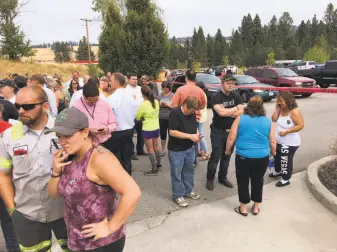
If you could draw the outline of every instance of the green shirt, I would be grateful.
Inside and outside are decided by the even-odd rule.
[[[138,110],[136,117],[136,120],[141,120],[143,121],[143,125],[142,130],[145,131],[151,131],[158,130],[159,128],[159,103],[156,99],[155,102],[155,108],[153,108],[151,102],[147,100],[140,104]]]

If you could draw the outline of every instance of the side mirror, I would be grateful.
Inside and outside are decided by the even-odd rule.
[[[273,76],[270,78],[276,80],[278,78],[275,76]]]

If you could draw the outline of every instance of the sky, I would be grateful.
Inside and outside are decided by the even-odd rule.
[[[255,14],[259,15],[263,24],[267,24],[274,14],[279,18],[284,11],[288,11],[293,19],[295,25],[299,25],[302,20],[310,19],[316,14],[318,19],[322,19],[325,10],[327,6],[333,0],[322,0],[318,1],[310,0],[283,0],[279,1],[265,0],[234,0],[230,1],[220,0],[154,0],[163,11],[163,16],[164,22],[168,29],[170,38],[171,36],[182,37],[191,36],[194,27],[202,26],[205,34],[210,33],[213,37],[219,27],[224,36],[230,36],[233,30],[240,26],[243,16],[251,13],[254,19]],[[86,35],[85,24],[80,18],[94,19],[89,26],[90,43],[97,43],[101,28],[101,23],[99,20],[99,14],[92,11],[92,0],[29,0],[28,5],[24,7],[23,11],[17,21],[32,42],[32,44],[51,43],[55,41],[79,41],[82,37]]]

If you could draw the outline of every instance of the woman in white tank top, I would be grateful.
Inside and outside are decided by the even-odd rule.
[[[275,186],[281,187],[289,185],[293,170],[293,159],[296,151],[301,143],[301,139],[299,133],[304,127],[304,123],[302,115],[298,107],[297,103],[293,94],[289,92],[282,92],[277,96],[276,106],[275,110],[272,116],[272,121],[277,123],[276,136],[277,146],[275,160],[275,170],[268,176],[273,177],[277,177],[281,176],[283,178]]]

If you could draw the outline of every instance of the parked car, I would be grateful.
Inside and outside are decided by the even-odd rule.
[[[207,96],[209,102],[213,94],[220,91],[221,89],[221,80],[217,77],[213,75],[205,73],[197,73],[196,77],[196,81],[199,82],[203,82],[205,85],[205,92]],[[175,93],[178,88],[186,84],[185,77],[185,75],[178,75],[180,76],[175,76],[167,80],[171,83],[172,87],[172,92]]]
[[[252,97],[256,95],[261,96],[264,101],[270,101],[275,98],[278,94],[278,91],[274,91],[263,88],[273,87],[272,85],[264,84],[260,82],[256,79],[253,77],[246,75],[235,75],[234,77],[236,80],[238,86],[244,86],[247,88],[241,88],[237,89],[238,94],[241,96],[243,102],[248,102],[248,100]],[[249,87],[254,87],[254,89],[253,89]],[[259,87],[264,89],[258,89]]]
[[[316,81],[313,79],[297,75],[295,72],[288,68],[275,68],[265,67],[263,68],[252,68],[247,70],[245,74],[254,77],[262,83],[268,84],[277,87],[295,87],[312,88],[316,87]],[[297,93],[296,91],[295,95],[301,95],[304,97],[308,97],[312,95],[312,93]]]
[[[229,70],[234,74],[238,73],[237,72],[237,68],[238,70],[237,66],[233,65],[229,65],[227,68],[227,70]]]
[[[298,73],[299,74],[303,76],[308,77],[313,79],[319,84],[321,88],[327,88],[332,84],[337,84],[337,60],[333,60],[326,62],[325,65],[320,68],[313,69],[307,70],[299,70]]]

